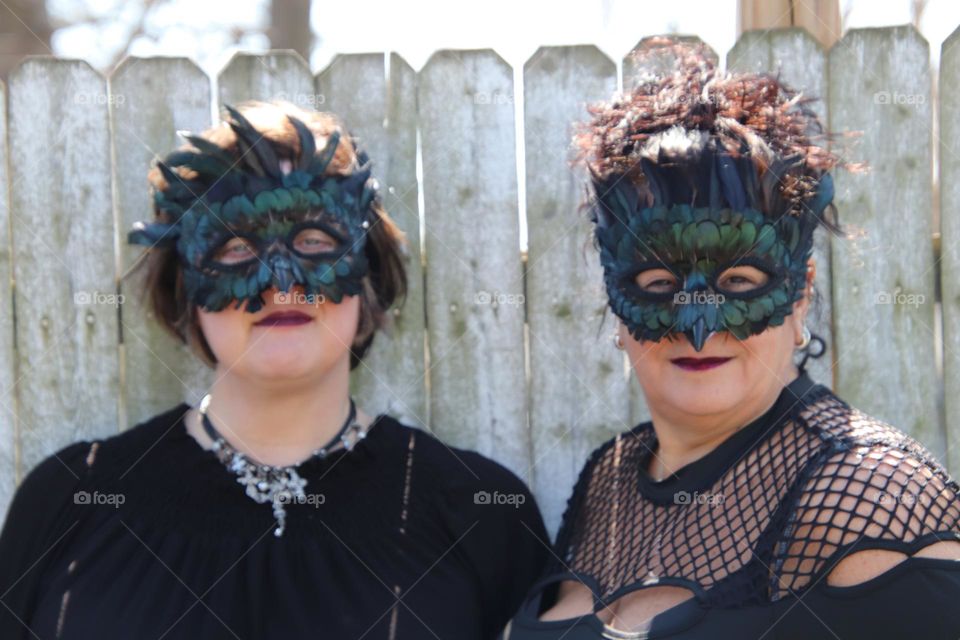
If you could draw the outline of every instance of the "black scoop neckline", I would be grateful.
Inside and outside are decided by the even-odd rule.
[[[647,471],[650,459],[659,446],[652,422],[644,423],[643,428],[649,431],[649,442],[640,455],[638,478],[639,489],[644,496],[659,504],[681,504],[694,501],[692,494],[711,486],[731,465],[760,440],[773,432],[773,427],[784,421],[802,401],[815,389],[824,387],[810,378],[805,371],[784,387],[769,409],[729,437],[705,455],[679,469],[661,481],[656,481]]]

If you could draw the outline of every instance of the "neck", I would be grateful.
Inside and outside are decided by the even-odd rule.
[[[770,387],[748,402],[738,403],[727,411],[708,414],[688,414],[681,409],[658,411],[651,407],[651,416],[658,443],[657,449],[650,460],[649,472],[654,479],[660,480],[706,455],[739,430],[761,416],[773,406],[784,387],[796,379],[800,373],[792,363],[786,373],[781,374]]]
[[[340,430],[349,413],[349,360],[345,360],[319,378],[292,383],[288,381],[266,384],[260,379],[252,379],[227,371],[221,372],[218,366],[216,380],[210,389],[210,400],[206,410],[207,415],[218,432],[235,448],[262,463],[278,466],[296,464],[306,459],[318,448],[328,443]]]

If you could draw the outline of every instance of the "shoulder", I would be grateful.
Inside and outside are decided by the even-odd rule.
[[[87,440],[80,440],[65,446],[43,459],[27,473],[17,489],[9,509],[11,518],[15,517],[17,511],[36,512],[36,506],[50,500],[55,496],[74,487],[91,466],[96,455],[99,442]]]
[[[9,593],[24,575],[26,563],[37,562],[50,543],[61,538],[74,524],[69,516],[76,508],[76,493],[89,469],[91,457],[96,452],[96,443],[88,441],[77,441],[52,453],[31,469],[17,488],[8,507],[0,536],[0,592]]]
[[[960,521],[960,486],[934,454],[918,440],[897,427],[863,412],[838,399],[844,410],[832,412],[821,428],[825,439],[832,445],[810,462],[801,502],[819,494],[840,497],[876,505],[878,512],[905,517],[920,518],[926,526],[938,526],[946,522],[952,525]],[[918,529],[910,527],[905,536]]]
[[[801,498],[801,504],[839,512],[852,511],[863,516],[863,520],[857,520],[867,537],[893,536],[907,541],[938,529],[957,529],[960,518],[960,486],[933,454],[914,438],[889,425],[860,414],[859,433],[847,440],[847,446],[824,455],[821,462],[813,469]]]
[[[410,508],[420,519],[427,513],[432,525],[438,524],[449,540],[443,545],[450,556],[463,564],[475,578],[484,612],[483,637],[492,637],[500,632],[516,611],[535,579],[541,575],[549,554],[550,542],[540,511],[532,494],[523,480],[505,465],[475,451],[451,445],[424,430],[406,425],[387,415],[377,428],[387,427],[392,447],[406,447],[411,461],[413,494],[410,500],[421,500],[421,509]]]
[[[174,406],[144,419],[121,432],[101,440],[101,447],[123,453],[131,449],[137,453],[143,453],[144,449],[155,446],[177,426],[190,408],[189,404],[182,402]]]
[[[808,428],[815,431],[824,444],[817,455],[811,456],[801,477],[806,479],[800,502],[820,494],[833,494],[896,508],[899,513],[923,511],[927,500],[939,495],[937,502],[945,508],[943,515],[960,516],[957,512],[960,486],[930,450],[914,437],[892,425],[852,406],[829,391],[822,396],[822,400],[807,407],[802,417]]]
[[[809,427],[815,431],[826,441],[837,444],[841,448],[854,448],[867,446],[886,447],[899,450],[916,457],[935,461],[929,450],[918,440],[892,424],[871,415],[850,404],[830,390],[825,388],[824,392],[803,408],[800,415]]]
[[[389,430],[394,441],[391,445],[408,449],[415,468],[421,468],[433,478],[436,484],[452,488],[522,493],[529,494],[528,486],[516,473],[501,463],[476,451],[451,445],[424,429],[404,424],[392,416],[384,415],[379,418]]]
[[[85,475],[105,472],[129,459],[144,455],[176,421],[188,407],[184,402],[175,407],[147,419],[121,433],[99,439],[77,441],[65,446],[44,458],[27,473],[17,490],[10,508],[12,513],[17,503],[30,504],[37,496],[48,503],[55,494],[71,491]]]
[[[452,531],[462,533],[474,527],[483,534],[477,538],[488,537],[484,544],[499,544],[501,538],[524,534],[528,531],[542,542],[549,540],[542,517],[534,497],[527,485],[515,472],[503,464],[476,451],[451,445],[423,429],[406,425],[389,416],[381,416],[381,427],[387,427],[393,441],[390,446],[407,449],[415,496],[413,499],[428,500],[440,519],[444,521]]]
[[[136,463],[144,461],[149,457],[160,458],[167,454],[163,444],[182,434],[172,432],[190,407],[187,403],[182,402],[145,419],[116,434],[99,439],[95,443],[97,453],[91,471],[103,477],[114,475],[118,471],[123,476]]]
[[[945,552],[960,557],[960,486],[933,454],[917,440],[899,429],[841,402],[846,410],[833,413],[823,431],[823,437],[831,446],[810,462],[799,484],[796,501],[784,539],[787,549],[784,567],[790,575],[786,582],[796,588],[815,582],[817,575],[828,574],[828,583],[851,585],[882,573],[907,557],[915,555],[934,557]]]

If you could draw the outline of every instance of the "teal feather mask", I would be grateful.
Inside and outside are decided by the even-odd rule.
[[[748,155],[734,157],[723,151],[717,152],[711,141],[697,148],[692,158],[657,163],[646,157],[639,163],[651,196],[643,202],[639,188],[625,175],[593,176],[594,197],[592,215],[610,306],[635,339],[657,341],[684,333],[698,353],[712,332],[728,331],[741,340],[781,324],[804,293],[808,260],[812,252],[814,231],[826,206],[833,200],[833,185],[829,173],[821,175],[813,197],[798,204],[783,193],[783,177],[795,169],[795,159],[777,160],[760,176]],[[690,139],[707,140],[701,132],[689,132]]]
[[[169,187],[154,194],[156,208],[166,212],[173,220],[137,223],[127,236],[130,243],[162,247],[175,247],[183,268],[184,284],[189,301],[209,311],[220,311],[235,301],[235,309],[244,305],[253,314],[265,304],[261,293],[272,287],[286,293],[299,284],[308,299],[328,299],[338,304],[345,295],[359,295],[368,267],[365,251],[367,232],[376,216],[371,209],[378,192],[365,153],[356,151],[359,168],[349,176],[324,175],[341,139],[338,132],[331,133],[324,148],[317,152],[313,134],[303,122],[292,116],[287,117],[298,133],[300,157],[285,164],[268,141],[236,109],[226,106],[231,118],[228,124],[236,132],[239,158],[200,136],[184,135],[196,150],[176,151],[157,163]],[[192,179],[182,178],[172,167],[185,167],[197,175]]]

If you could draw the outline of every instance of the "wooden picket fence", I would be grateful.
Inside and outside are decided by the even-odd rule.
[[[131,282],[118,279],[142,249],[125,245],[126,230],[150,211],[145,175],[151,161],[179,144],[176,130],[200,131],[212,123],[219,104],[277,97],[341,115],[371,154],[388,209],[409,236],[411,293],[390,336],[378,336],[373,353],[355,373],[355,394],[369,412],[387,411],[458,446],[476,449],[506,464],[530,484],[553,531],[586,454],[602,441],[649,417],[639,388],[610,339],[615,324],[606,307],[597,257],[588,243],[589,226],[577,209],[583,196],[584,174],[569,165],[571,124],[586,117],[585,103],[608,98],[618,86],[618,65],[594,46],[541,47],[518,74],[492,50],[439,51],[417,73],[398,54],[341,54],[316,75],[295,53],[237,54],[214,80],[183,58],[127,58],[106,78],[83,61],[40,57],[23,61],[0,92],[0,281],[12,283],[0,338],[0,505],[4,510],[17,483],[40,459],[75,439],[108,436],[185,400],[196,402],[212,379],[211,372],[159,329],[141,307]],[[943,44],[939,88],[939,249],[934,226],[932,82],[927,42],[910,26],[851,31],[828,52],[801,30],[746,33],[726,57],[727,69],[779,71],[786,81],[824,99],[817,109],[832,131],[863,131],[853,158],[869,162],[869,173],[836,176],[840,222],[862,232],[856,238],[832,242],[824,233],[817,242],[818,286],[824,297],[812,325],[831,345],[825,357],[810,364],[811,374],[856,406],[912,433],[960,472],[960,259],[955,251],[960,233],[960,51],[957,32]],[[520,184],[524,183],[528,251],[520,252]],[[640,68],[625,58],[622,83],[628,88]],[[669,62],[654,51],[644,65],[655,71]],[[654,50],[648,37],[637,47]]]

